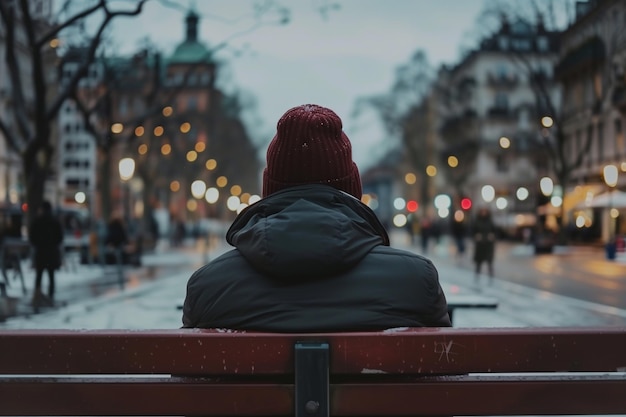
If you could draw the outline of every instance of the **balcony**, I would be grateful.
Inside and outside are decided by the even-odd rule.
[[[477,127],[477,114],[474,110],[468,109],[463,112],[463,113],[445,118],[439,132],[444,136],[457,136],[465,132],[471,131]]]
[[[503,121],[512,121],[516,120],[516,116],[514,112],[510,108],[506,107],[498,106],[494,106],[488,110],[487,116],[492,119],[495,119]]]
[[[490,73],[487,77],[487,82],[489,86],[500,88],[513,88],[517,86],[519,82],[519,77],[515,74],[496,74]]]

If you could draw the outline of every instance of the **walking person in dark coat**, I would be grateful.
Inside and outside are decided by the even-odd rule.
[[[481,267],[483,263],[487,264],[488,271],[490,278],[490,283],[493,278],[494,273],[493,268],[493,263],[495,248],[495,244],[497,229],[492,219],[491,214],[488,208],[484,207],[479,210],[473,226],[474,248],[475,278],[475,283],[478,284]]]
[[[34,249],[34,264],[36,272],[34,293],[32,302],[34,306],[45,305],[53,305],[55,292],[55,270],[59,269],[61,265],[61,246],[63,239],[63,229],[60,220],[53,215],[52,204],[48,201],[43,201],[40,208],[39,214],[33,221],[29,229],[29,240]],[[47,271],[49,282],[47,298],[42,292],[42,280],[44,271]]]
[[[451,233],[454,239],[456,248],[456,256],[457,260],[463,259],[465,252],[466,227],[464,219],[459,217],[455,215],[452,219],[451,228]]]
[[[359,172],[353,160],[350,141],[343,131],[341,119],[331,110],[317,105],[304,105],[288,110],[278,121],[276,134],[267,150],[267,165],[263,175],[263,198],[240,212],[226,234],[226,239],[235,249],[220,256],[195,272],[188,281],[183,311],[183,326],[188,327],[263,331],[294,332],[380,330],[396,327],[450,326],[446,299],[439,282],[438,271],[429,259],[411,252],[391,248],[387,232],[373,211],[360,201],[362,194]]]

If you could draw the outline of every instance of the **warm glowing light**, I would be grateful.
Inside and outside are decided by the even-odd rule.
[[[604,167],[603,172],[604,180],[606,184],[610,187],[614,187],[617,185],[618,179],[618,170],[617,166],[613,165],[608,165]]]
[[[511,146],[511,142],[509,138],[503,136],[499,139],[499,143],[500,145],[503,149],[507,149]]]
[[[185,122],[180,125],[180,131],[183,133],[187,133],[190,131],[191,127],[190,123],[189,122]]]
[[[620,169],[622,172],[626,172],[626,162],[622,162],[620,165]]]
[[[439,194],[434,197],[433,202],[434,206],[438,209],[443,209],[450,208],[452,202],[450,196],[449,196],[445,194]]]
[[[228,182],[227,178],[225,176],[221,176],[216,179],[216,184],[220,187],[222,188],[226,186]]]
[[[232,211],[236,211],[241,203],[239,197],[235,196],[230,196],[227,200],[227,208]]]
[[[194,150],[190,150],[192,151],[188,151],[186,155],[186,159],[190,162],[195,162],[193,161],[197,160],[198,156],[197,152]]]
[[[164,131],[164,128],[161,126],[156,126],[153,131],[154,135],[158,137],[163,135]]]
[[[562,197],[558,195],[555,195],[551,197],[550,202],[552,206],[557,207],[561,207],[563,203],[563,199]]]
[[[516,192],[516,197],[521,201],[525,201],[529,196],[529,191],[527,188],[523,187],[519,187]]]
[[[170,183],[170,189],[172,192],[176,192],[180,190],[180,185],[179,181],[175,180]]]
[[[162,155],[168,155],[170,154],[172,149],[171,150],[171,145],[166,143],[162,145],[161,150]]]
[[[111,132],[115,134],[118,134],[122,132],[124,128],[123,124],[121,123],[115,123],[111,125]]]
[[[363,194],[361,198],[361,202],[364,204],[369,206],[370,201],[372,200],[372,196],[369,194]]]
[[[470,198],[469,198],[466,197],[461,199],[461,203],[460,204],[462,209],[465,210],[469,210],[471,207],[472,206],[472,202]]]
[[[242,192],[242,188],[238,185],[233,185],[230,189],[231,196],[232,195],[237,196],[240,196]]]
[[[210,159],[206,161],[205,166],[208,171],[213,170],[217,167],[217,163],[215,159]]]
[[[148,146],[145,144],[140,144],[138,148],[138,152],[140,155],[144,155],[146,154],[148,150]]]
[[[133,177],[135,169],[135,161],[131,158],[124,158],[119,161],[118,169],[120,177],[122,181],[128,181]]]
[[[203,142],[197,142],[195,145],[194,149],[199,153],[204,151],[206,148],[206,144]]]
[[[554,184],[551,178],[547,177],[544,177],[540,179],[540,189],[543,195],[547,196],[551,195],[554,189]]]
[[[486,185],[482,187],[481,191],[481,195],[484,201],[488,203],[492,201],[495,197],[495,190],[493,186],[489,185]]]
[[[241,193],[240,200],[243,202],[241,203],[251,204],[249,203],[251,195],[248,193],[243,193],[242,195]]]
[[[399,227],[404,227],[407,223],[407,219],[406,215],[402,214],[396,214],[393,218],[393,222],[394,226]]]
[[[144,135],[145,131],[144,127],[142,126],[137,126],[134,131],[134,133],[136,137],[140,137]]]
[[[85,203],[86,199],[86,195],[84,192],[80,191],[75,194],[74,199],[76,203],[81,204]]]
[[[549,128],[553,126],[553,119],[549,116],[543,116],[541,120],[541,125],[545,128]]]
[[[407,173],[405,176],[405,182],[410,185],[411,185],[415,184],[417,179],[415,174],[413,173]]]
[[[196,200],[190,199],[189,201],[188,199],[186,206],[189,211],[193,212],[197,210],[198,205]]]
[[[448,157],[447,161],[449,166],[453,168],[457,167],[459,162],[457,157],[453,155],[452,155]]]
[[[53,39],[51,39],[49,43],[49,46],[54,49],[60,46],[60,42],[59,39],[55,38]]]
[[[207,187],[205,182],[201,180],[196,180],[192,182],[191,187],[191,192],[193,197],[197,199],[203,198],[205,194]]]
[[[428,165],[426,168],[426,174],[431,177],[434,177],[437,173],[437,169],[436,167],[432,165]]]
[[[611,208],[610,211],[610,217],[614,219],[618,218],[619,216],[619,210],[616,208]]]
[[[455,221],[460,222],[462,222],[465,218],[465,213],[461,210],[456,210],[454,214],[454,217]]]
[[[417,210],[419,206],[416,200],[409,200],[406,205],[406,207],[407,211],[412,213],[417,211]]]
[[[167,106],[163,108],[162,111],[163,116],[167,117],[171,116],[173,112],[173,108],[171,106]]]
[[[210,204],[212,204],[216,202],[219,198],[219,191],[216,187],[211,187],[206,190],[205,196],[205,200]]]

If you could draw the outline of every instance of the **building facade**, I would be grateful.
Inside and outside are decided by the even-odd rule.
[[[626,0],[592,1],[579,2],[576,19],[562,34],[560,58],[555,73],[563,88],[562,129],[566,138],[568,159],[574,168],[567,189],[570,200],[567,210],[570,223],[590,237],[608,241],[615,233],[624,234],[626,223],[619,220],[625,214],[619,210],[624,207],[615,207],[611,214],[611,207],[592,207],[595,197],[610,190],[617,191],[626,187],[626,144],[624,136],[626,116],[626,34],[623,29],[626,25]],[[617,184],[613,189],[605,183],[604,168],[607,164],[616,166],[619,172]]]
[[[480,46],[466,55],[457,65],[440,68],[435,86],[438,106],[440,163],[447,175],[452,195],[471,198],[475,206],[491,207],[496,221],[502,227],[510,231],[534,224],[538,187],[537,178],[549,168],[540,143],[540,120],[545,110],[537,94],[534,82],[540,76],[549,89],[550,100],[554,106],[560,106],[559,89],[553,81],[553,67],[558,57],[558,33],[546,29],[540,19],[533,24],[520,20],[510,22],[503,18],[499,30],[481,42]]]

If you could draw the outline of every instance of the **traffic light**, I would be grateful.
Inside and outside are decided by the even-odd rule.
[[[465,197],[461,199],[461,208],[464,210],[468,210],[471,208],[472,204],[471,198]]]
[[[418,205],[417,201],[413,200],[409,200],[406,205],[406,207],[407,211],[412,213],[417,211],[419,205]]]

